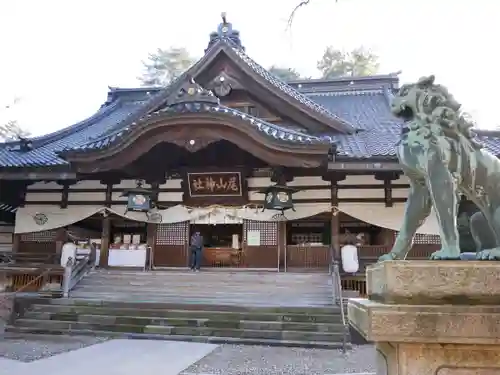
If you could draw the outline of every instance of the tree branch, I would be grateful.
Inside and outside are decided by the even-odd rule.
[[[290,15],[287,24],[287,29],[291,28],[293,21],[294,17],[296,13],[299,9],[300,8],[309,4],[311,0],[302,0],[293,10]],[[335,2],[338,2],[338,0],[335,0]]]
[[[287,28],[291,28],[293,21],[294,17],[296,13],[299,9],[300,8],[309,4],[310,2],[310,0],[302,0],[299,4],[295,6],[289,17],[287,24]]]

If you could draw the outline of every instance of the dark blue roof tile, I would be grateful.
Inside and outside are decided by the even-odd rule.
[[[114,132],[106,134],[89,142],[77,145],[73,147],[68,147],[61,151],[85,151],[101,149],[121,140],[127,133],[142,122],[146,121],[156,116],[167,114],[210,112],[215,112],[224,114],[238,118],[248,123],[267,136],[278,141],[305,144],[329,143],[329,139],[324,139],[301,132],[279,126],[254,117],[238,110],[219,105],[203,102],[191,102],[187,103],[181,103],[166,107],[156,112],[147,115],[138,121],[124,128],[120,128]]]
[[[352,124],[358,129],[366,130],[393,131],[399,134],[402,122],[392,115],[389,108],[389,100],[384,90],[367,90],[363,91],[353,90],[343,91],[325,93],[312,93],[307,95],[312,99],[328,109],[337,116],[347,121]]]
[[[353,125],[345,119],[340,117],[333,113],[319,102],[311,99],[283,81],[268,71],[248,56],[240,47],[236,45],[229,39],[224,38],[220,40],[226,43],[231,47],[232,51],[254,71],[268,82],[289,96],[316,112],[317,112],[326,117],[334,120],[345,126],[346,129],[353,130]]]
[[[65,136],[60,136],[59,132],[48,136],[35,138],[33,144],[33,149],[27,152],[15,151],[13,149],[17,142],[7,143],[0,146],[0,167],[30,167],[64,165],[68,163],[57,155],[57,153],[68,147],[77,147],[84,144],[108,131],[125,119],[139,107],[142,102],[128,102],[122,103],[118,101],[111,105],[101,108],[96,114],[91,117],[92,121],[85,120],[87,126],[77,127],[80,123],[72,127],[77,128]]]

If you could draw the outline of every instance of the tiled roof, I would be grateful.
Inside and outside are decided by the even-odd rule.
[[[103,107],[98,111],[92,117],[72,126],[75,131],[67,131],[65,135],[58,132],[47,136],[35,138],[33,142],[33,149],[26,152],[19,151],[19,142],[4,143],[0,145],[0,167],[25,167],[56,166],[67,165],[66,161],[58,156],[57,153],[68,147],[76,147],[85,143],[117,126],[140,106],[142,105],[143,101],[122,102],[118,100],[111,104]],[[79,126],[83,123],[86,126]]]
[[[327,135],[337,146],[338,156],[349,158],[395,157],[395,145],[399,138],[401,131],[402,122],[391,114],[389,109],[390,93],[384,88],[365,90],[352,89],[323,93],[313,93],[307,94],[310,98],[320,103],[338,116],[345,119],[356,126],[360,130],[355,134]]]
[[[343,125],[346,129],[353,130],[356,128],[349,122],[333,113],[326,107],[322,105],[322,104],[311,99],[283,81],[268,71],[252,59],[240,48],[228,39],[221,39],[221,42],[227,43],[235,54],[248,65],[251,69],[262,77],[268,82],[283,92],[307,107],[320,114],[336,121]]]
[[[328,140],[289,129],[273,124],[249,115],[238,110],[215,104],[203,102],[191,102],[187,103],[181,103],[165,107],[142,118],[138,121],[128,126],[106,134],[87,143],[82,144],[75,147],[69,147],[61,151],[86,151],[104,148],[118,142],[142,122],[150,120],[155,116],[159,116],[178,115],[184,113],[216,113],[238,118],[246,122],[265,135],[277,141],[282,142],[306,144],[328,143]]]
[[[338,157],[357,159],[363,159],[372,157],[395,158],[395,145],[399,138],[402,122],[391,115],[389,108],[390,90],[395,85],[393,76],[382,76],[369,80],[365,78],[358,83],[356,77],[342,85],[333,81],[328,83],[329,91],[325,91],[328,85],[318,82],[320,89],[316,90],[312,82],[304,82],[304,93],[300,93],[299,83],[293,83],[295,89],[277,79],[239,50],[232,45],[231,50],[249,65],[252,69],[271,83],[304,104],[357,129],[354,134],[332,134],[312,135],[305,132],[292,130],[294,124],[278,126],[223,106],[217,106],[220,109],[200,107],[200,110],[217,111],[249,121],[261,132],[281,142],[315,143],[328,141],[337,145]],[[0,144],[0,167],[14,167],[69,166],[59,154],[64,150],[80,150],[106,147],[119,139],[131,129],[132,123],[148,113],[151,108],[156,109],[172,93],[177,83],[166,89],[154,88],[120,89],[114,88],[110,90],[108,101],[92,116],[85,120],[55,133],[40,137],[33,138],[33,149],[25,152],[19,150],[19,142]],[[494,155],[500,155],[500,135],[482,131],[478,138]],[[189,110],[198,110],[194,106]],[[212,48],[218,48],[216,43]],[[183,75],[179,80],[185,79]]]

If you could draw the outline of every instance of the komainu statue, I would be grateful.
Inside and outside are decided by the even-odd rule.
[[[484,260],[500,260],[500,160],[484,149],[475,140],[471,122],[464,118],[460,110],[461,105],[455,100],[445,87],[434,83],[434,76],[422,77],[417,83],[403,86],[393,100],[391,108],[393,114],[405,121],[400,140],[396,146],[398,158],[404,172],[410,181],[410,190],[400,232],[390,253],[383,255],[379,260],[405,259],[411,247],[415,233],[434,208],[440,229],[441,249],[431,254],[431,259],[460,259],[459,235],[457,229],[457,212],[461,194],[475,203],[480,210],[471,217],[470,228],[476,247],[476,258]]]

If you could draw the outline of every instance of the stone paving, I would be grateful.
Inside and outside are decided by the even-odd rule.
[[[214,375],[279,375],[283,374],[296,375],[314,375],[366,373],[374,373],[376,368],[375,351],[374,347],[370,345],[356,347],[344,354],[341,350],[312,349],[258,346],[229,345],[221,345],[207,356],[185,370],[182,375],[203,375],[207,374]]]
[[[282,374],[299,375],[309,374],[313,375],[354,374],[372,375],[375,367],[375,353],[372,346],[357,347],[345,354],[340,351],[330,350],[292,348],[257,346],[219,345],[149,340],[108,340],[101,338],[57,336],[44,336],[36,335],[0,340],[0,375],[32,375],[43,373],[54,375],[70,373],[74,375],[93,373],[95,375],[121,375],[136,374],[140,372],[160,371],[165,375],[216,375],[220,374],[263,375],[275,375]]]
[[[140,373],[160,373],[164,375],[176,375],[193,363],[201,359],[215,349],[218,345],[150,340],[111,340],[80,349],[71,351],[29,362],[23,362],[2,358],[0,364],[0,375],[11,375],[14,371],[18,375],[38,375],[42,373],[49,373],[53,375],[84,375],[91,373],[95,375],[136,375]]]

